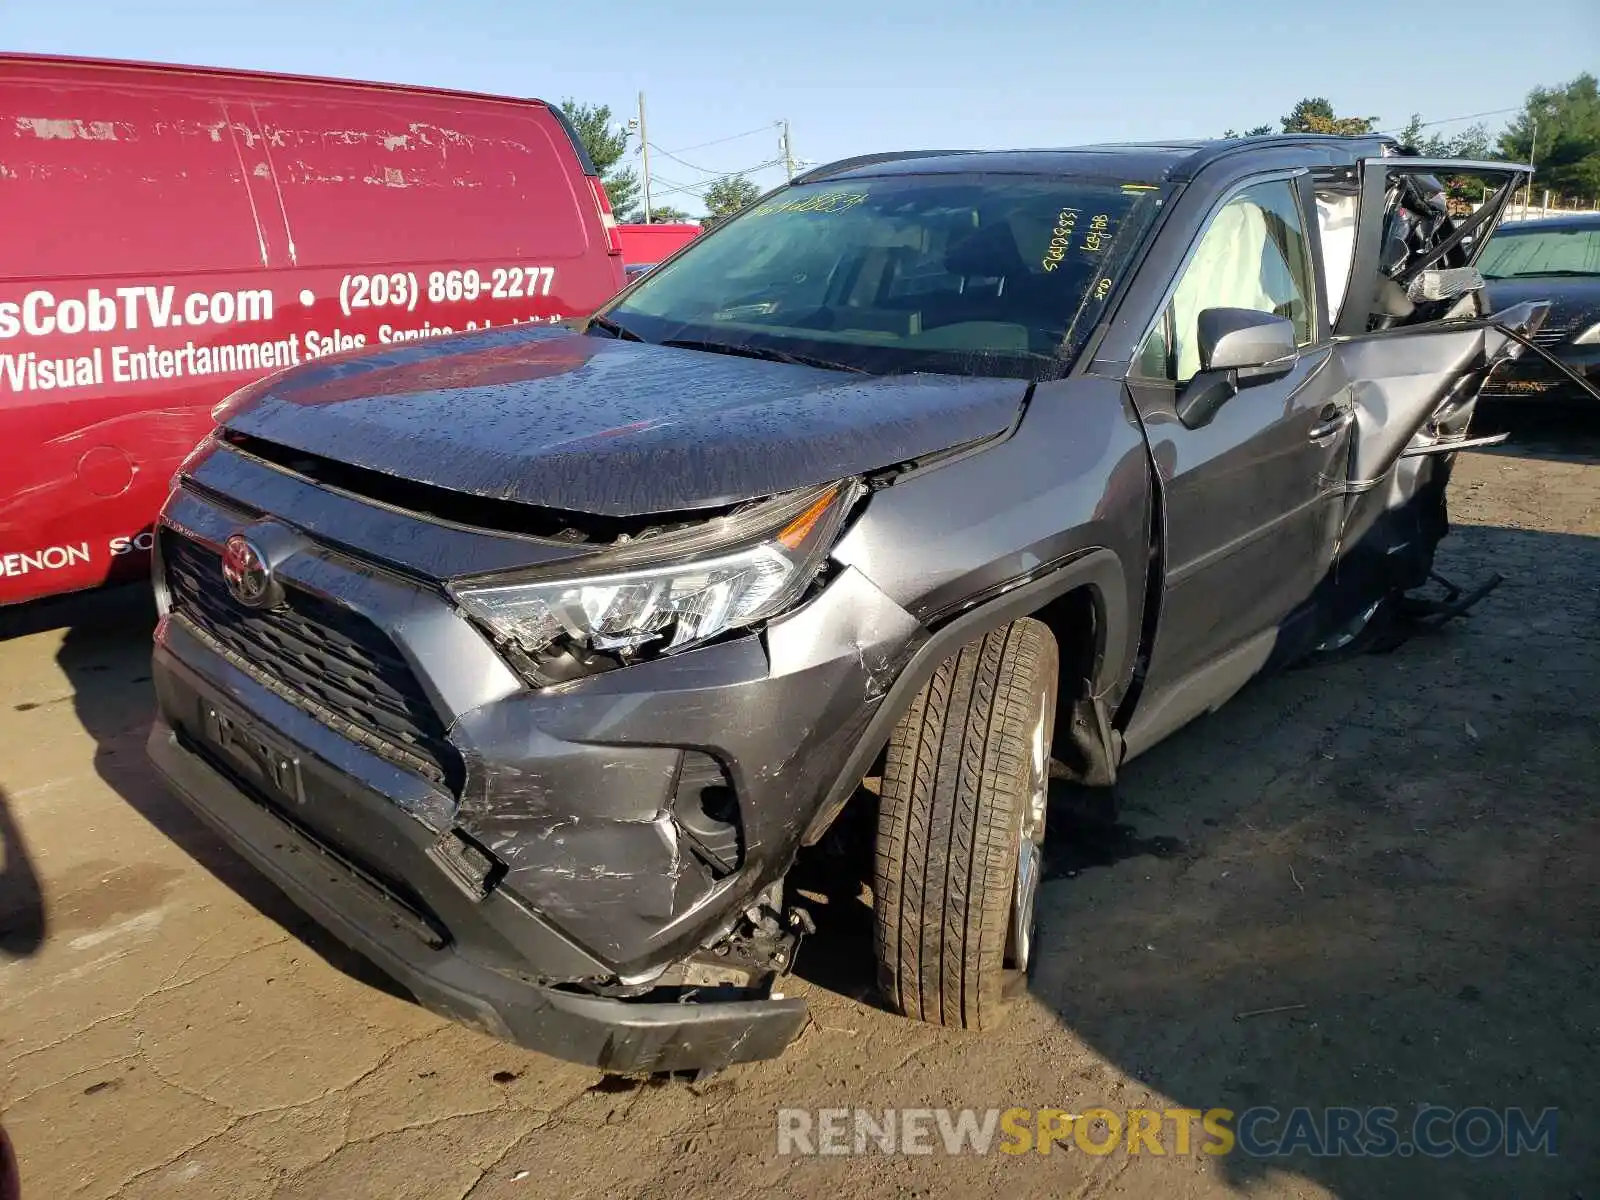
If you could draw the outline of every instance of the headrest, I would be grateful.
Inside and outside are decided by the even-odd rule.
[[[985,275],[1013,277],[1024,273],[1026,269],[1009,224],[997,223],[979,229],[948,245],[944,257],[946,271],[964,276]]]

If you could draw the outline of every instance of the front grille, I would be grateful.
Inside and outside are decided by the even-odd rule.
[[[455,791],[461,785],[462,759],[447,739],[443,723],[406,660],[385,633],[362,615],[289,584],[285,588],[285,603],[271,610],[248,609],[235,600],[224,582],[219,553],[169,529],[162,530],[161,552],[173,612],[205,641],[275,694],[384,758]]]

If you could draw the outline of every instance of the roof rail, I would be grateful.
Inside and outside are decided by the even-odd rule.
[[[882,152],[851,157],[819,166],[796,176],[793,182],[797,184],[823,179],[855,168],[908,159],[970,153],[963,150],[923,150],[915,151]]]
[[[1399,143],[1391,136],[1379,134],[1342,135],[1338,134],[1298,133],[1284,134],[1279,133],[1227,140],[1215,140],[1203,145],[1192,158],[1183,164],[1182,177],[1191,178],[1203,168],[1229,156],[1279,147],[1312,146],[1333,144],[1355,147],[1361,146],[1370,147],[1369,154],[1386,146],[1389,153],[1399,153]]]

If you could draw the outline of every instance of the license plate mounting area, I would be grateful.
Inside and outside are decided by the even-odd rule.
[[[247,720],[205,703],[203,710],[205,738],[271,792],[298,805],[306,803],[299,757],[261,733]]]

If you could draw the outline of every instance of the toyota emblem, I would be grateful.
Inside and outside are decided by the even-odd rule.
[[[222,557],[222,574],[230,592],[239,603],[251,608],[266,608],[276,601],[276,593],[272,570],[263,554],[248,538],[241,534],[234,534],[225,542]]]

